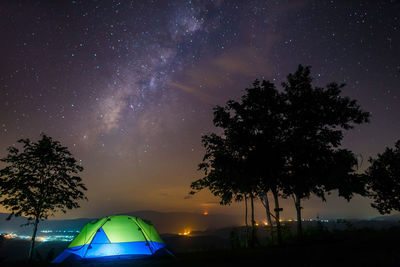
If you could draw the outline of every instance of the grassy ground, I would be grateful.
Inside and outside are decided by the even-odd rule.
[[[287,237],[283,246],[272,245],[251,249],[197,249],[190,252],[176,253],[176,258],[169,257],[134,260],[126,260],[103,262],[88,262],[61,264],[60,266],[154,266],[268,266],[388,266],[400,266],[400,227],[380,230],[362,229],[351,229],[343,231],[327,231],[323,229],[313,230],[306,232],[304,239],[300,241],[292,237]],[[21,261],[7,262],[8,266],[27,266],[26,262]],[[36,262],[33,266],[45,266],[50,264],[43,262]]]

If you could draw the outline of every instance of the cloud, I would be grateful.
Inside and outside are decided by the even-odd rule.
[[[178,82],[172,82],[172,81],[168,83],[168,85],[175,88],[180,89],[185,92],[197,97],[204,102],[208,103],[212,103],[212,97],[198,89],[193,86],[189,86]]]
[[[201,203],[201,206],[205,207],[209,207],[218,206],[220,205],[220,203],[216,201],[208,201],[210,202],[205,202]]]
[[[263,47],[261,50],[248,45],[244,46],[233,47],[229,49],[217,56],[211,54],[205,57],[195,66],[188,68],[182,73],[172,78],[168,85],[181,90],[197,97],[203,102],[212,104],[219,103],[222,98],[226,99],[227,90],[236,89],[240,86],[246,86],[251,84],[254,79],[263,77],[267,78],[272,76],[275,72],[274,68],[270,65],[268,59],[271,54],[272,47],[279,38],[279,36],[271,33],[262,40],[259,41],[259,45]],[[240,90],[245,88],[238,88]]]

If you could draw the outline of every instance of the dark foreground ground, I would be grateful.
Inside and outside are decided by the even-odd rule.
[[[284,246],[268,245],[252,249],[236,248],[232,249],[224,246],[231,244],[229,240],[214,236],[176,237],[165,238],[171,249],[176,252],[174,257],[163,257],[143,259],[100,262],[85,262],[60,264],[59,266],[81,266],[85,267],[94,266],[210,266],[333,266],[400,266],[400,227],[393,227],[388,229],[375,230],[371,229],[352,229],[341,231],[328,231],[321,229],[317,231],[307,232],[303,240],[299,241],[289,234],[285,235],[285,242]],[[28,262],[21,260],[8,260],[0,262],[0,266],[29,266]],[[4,255],[5,245],[15,253],[18,245],[5,242],[0,250],[0,256],[4,257],[11,256],[11,250],[8,255]],[[56,244],[47,243],[38,248],[38,252],[43,254],[47,251],[49,257],[55,257],[48,253]],[[46,262],[45,256],[38,255],[43,261],[36,261],[32,266],[57,266]],[[54,251],[62,249],[62,246]]]

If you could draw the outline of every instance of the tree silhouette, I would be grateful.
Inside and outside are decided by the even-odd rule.
[[[23,147],[23,152],[14,146],[9,147],[7,156],[0,160],[8,165],[0,171],[0,204],[12,212],[7,219],[19,216],[26,216],[28,220],[28,224],[33,224],[34,228],[29,253],[29,259],[32,260],[38,224],[40,220],[44,220],[58,211],[65,212],[69,209],[79,208],[78,200],[86,198],[83,191],[87,190],[78,174],[84,169],[71,154],[66,147],[63,147],[60,143],[47,136],[42,134],[40,140],[36,143],[26,139],[17,140]]]
[[[344,84],[330,83],[325,88],[312,86],[312,79],[310,75],[310,67],[299,66],[296,72],[287,76],[287,82],[282,83],[286,100],[286,107],[285,116],[287,123],[286,143],[287,153],[287,179],[284,184],[284,193],[293,197],[297,213],[298,235],[302,236],[301,215],[301,200],[308,197],[313,193],[320,195],[324,191],[324,187],[329,181],[329,187],[332,187],[332,181],[326,179],[332,169],[330,162],[334,156],[336,150],[341,144],[343,136],[343,131],[353,128],[355,124],[360,124],[369,121],[369,113],[363,111],[356,101],[340,95]],[[346,174],[341,174],[336,180],[337,187],[341,187],[340,178],[350,177]],[[354,159],[347,157],[351,163]],[[342,160],[347,159],[343,156]]]
[[[285,104],[283,95],[279,93],[274,84],[268,81],[263,81],[260,83],[257,79],[253,84],[253,88],[246,88],[246,94],[242,96],[241,103],[236,103],[235,114],[238,114],[245,123],[246,127],[249,151],[248,163],[251,167],[250,170],[256,178],[253,182],[258,184],[256,193],[266,209],[268,223],[272,226],[270,217],[274,217],[277,228],[278,241],[279,245],[282,241],[280,222],[280,213],[282,210],[279,205],[279,193],[281,189],[282,177],[285,173],[285,148],[283,144],[285,136],[286,123],[284,117]],[[275,216],[271,214],[269,206],[268,192],[272,192],[275,205]]]
[[[215,196],[220,197],[221,201],[220,203],[224,205],[230,204],[232,200],[239,201],[245,200],[246,210],[245,222],[247,226],[247,199],[250,199],[251,207],[251,221],[252,227],[251,246],[254,246],[256,242],[254,212],[254,199],[256,196],[256,188],[258,185],[250,164],[249,157],[251,146],[246,140],[250,140],[246,126],[247,121],[242,120],[240,116],[240,105],[234,101],[228,101],[226,107],[222,107],[218,106],[214,108],[214,125],[223,129],[223,137],[214,133],[202,136],[202,143],[206,150],[203,160],[198,169],[203,171],[205,175],[203,178],[197,180],[191,184],[192,194],[207,187]],[[229,116],[231,111],[235,112],[235,116]]]
[[[218,106],[214,108],[214,125],[223,129],[223,137],[212,134],[203,137],[203,144],[206,149],[206,153],[203,162],[200,166],[207,176],[192,183],[192,188],[198,190],[209,188],[214,195],[219,196],[222,204],[229,203],[233,197],[238,200],[250,198],[251,204],[252,231],[251,246],[256,244],[254,213],[254,199],[257,197],[263,200],[266,208],[267,219],[270,215],[267,192],[272,190],[275,201],[275,217],[278,231],[278,242],[282,241],[279,217],[280,210],[278,197],[279,191],[279,179],[283,172],[284,160],[280,145],[282,112],[277,109],[282,108],[282,97],[273,84],[265,81],[261,85],[260,81],[255,81],[252,88],[247,88],[241,102],[230,100],[224,107]]]
[[[247,237],[247,199],[249,195],[249,191],[243,182],[240,178],[244,173],[244,163],[243,161],[236,151],[232,151],[232,147],[229,146],[229,141],[215,134],[202,136],[202,143],[206,150],[203,162],[199,164],[199,170],[203,171],[205,176],[202,178],[195,181],[191,184],[191,195],[205,188],[207,188],[216,196],[220,198],[220,205],[228,205],[233,201],[240,201],[245,200],[245,204],[246,210],[245,214],[246,232],[246,239]]]
[[[215,134],[202,136],[202,143],[206,150],[206,153],[203,159],[203,162],[199,164],[199,170],[203,171],[205,175],[202,179],[197,180],[190,185],[194,191],[190,192],[193,194],[197,191],[207,188],[216,196],[220,197],[220,204],[225,205],[230,204],[233,199],[238,200],[242,200],[242,194],[238,189],[233,177],[237,175],[237,167],[239,163],[236,158],[232,155],[230,149],[227,145],[227,140]]]
[[[337,190],[339,196],[344,198],[349,201],[355,193],[364,196],[368,193],[366,191],[367,179],[366,175],[357,173],[358,163],[356,155],[352,152],[346,149],[338,149],[331,153],[330,158],[326,160],[327,166],[325,166],[326,171],[320,190],[313,193],[325,200],[325,193],[329,193],[333,190]]]
[[[366,172],[368,179],[368,188],[370,197],[374,200],[371,206],[377,209],[382,214],[389,214],[393,211],[400,211],[400,139],[395,144],[395,148],[390,148],[386,147],[385,151],[381,154],[378,154],[376,158],[370,158],[371,165]]]
[[[282,241],[280,226],[280,214],[279,197],[293,197],[297,213],[298,236],[302,236],[301,200],[314,194],[325,200],[325,194],[332,190],[339,190],[339,195],[349,200],[354,193],[364,194],[365,178],[354,173],[357,162],[355,155],[350,151],[340,148],[344,130],[352,129],[355,124],[368,123],[370,114],[363,111],[356,101],[341,95],[341,89],[345,86],[331,83],[324,88],[312,86],[312,79],[310,75],[310,67],[299,66],[296,72],[287,76],[287,82],[282,84],[284,91],[280,93],[272,82],[255,80],[252,88],[247,88],[240,101],[229,100],[224,107],[218,106],[214,108],[214,125],[223,129],[221,137],[215,134],[203,136],[203,142],[206,152],[203,162],[200,166],[207,176],[192,183],[192,188],[196,190],[207,188],[222,199],[221,203],[230,203],[233,197],[237,200],[251,198],[253,208],[253,197],[259,197],[266,208],[267,220],[271,221],[270,217],[274,217],[277,226],[278,244]],[[275,205],[275,215],[270,214],[268,192],[272,193]]]

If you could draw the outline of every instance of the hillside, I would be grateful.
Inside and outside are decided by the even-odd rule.
[[[220,228],[236,225],[240,225],[241,221],[241,216],[219,214],[207,215],[185,212],[168,212],[146,211],[135,211],[133,212],[123,213],[132,216],[139,217],[152,222],[160,234],[165,233],[177,233],[182,232],[185,230],[202,230]],[[84,225],[95,218],[76,218],[78,219],[60,220],[48,220],[44,221],[39,224],[39,231],[46,230],[50,230],[55,231],[59,230],[68,231],[80,231]],[[26,234],[30,235],[32,231],[31,226],[20,227],[28,221],[24,217],[12,218],[11,220],[7,221],[8,214],[0,213],[0,232],[15,232],[22,235]]]

